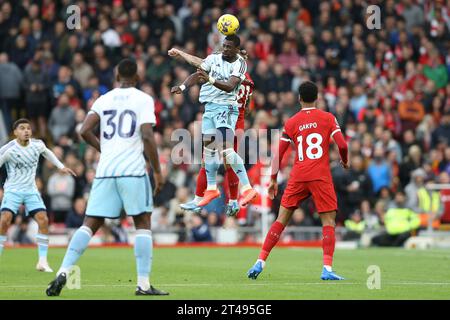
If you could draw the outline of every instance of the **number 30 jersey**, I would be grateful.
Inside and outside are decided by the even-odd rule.
[[[304,108],[286,121],[281,140],[293,142],[296,147],[296,158],[290,174],[290,179],[301,182],[319,180],[332,181],[329,163],[329,150],[330,138],[336,133],[340,131],[339,125],[335,117],[330,113],[313,108]]]
[[[98,114],[100,118],[100,134],[101,154],[99,163],[96,172],[96,178],[120,177],[143,176],[146,172],[146,168],[145,159],[143,153],[144,149],[141,132],[141,125],[147,123],[155,125],[156,121],[153,98],[147,94],[135,88],[115,88],[97,99],[94,103],[90,111]]]

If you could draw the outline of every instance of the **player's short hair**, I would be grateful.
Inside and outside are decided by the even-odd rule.
[[[137,73],[137,66],[136,62],[130,59],[124,59],[119,62],[118,67],[118,72],[121,77],[126,78],[133,78]]]
[[[300,99],[305,102],[307,103],[311,103],[317,100],[318,96],[318,88],[316,84],[310,81],[305,81],[299,86],[299,90]]]
[[[22,118],[17,120],[13,123],[13,130],[17,129],[20,124],[27,124],[31,125],[31,123],[28,119]]]
[[[240,47],[240,40],[239,36],[238,36],[234,34],[235,35],[229,35],[225,37],[225,40],[230,41],[232,41],[235,47]]]

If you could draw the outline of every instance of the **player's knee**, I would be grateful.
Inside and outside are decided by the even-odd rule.
[[[3,226],[3,224],[9,225],[11,223],[12,219],[12,213],[8,211],[5,211],[1,212],[0,222]]]
[[[334,211],[330,212],[322,213],[320,215],[323,227],[324,226],[330,226],[335,227],[335,218],[336,212]]]
[[[46,213],[40,212],[35,215],[35,219],[37,222],[39,226],[47,226],[49,221]]]

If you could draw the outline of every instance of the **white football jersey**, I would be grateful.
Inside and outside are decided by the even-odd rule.
[[[7,175],[7,179],[4,185],[4,191],[21,192],[33,192],[37,191],[37,187],[35,181],[36,172],[41,154],[52,162],[59,168],[64,168],[64,166],[46,146],[42,140],[34,139],[30,139],[28,146],[21,146],[16,140],[12,140],[1,148],[0,149],[0,167],[5,164]]]
[[[246,61],[240,56],[233,62],[231,63],[222,59],[222,53],[215,53],[208,56],[201,64],[201,68],[209,73],[209,75],[217,80],[226,81],[232,76],[240,78],[242,82],[245,78],[247,67]],[[207,82],[201,86],[199,97],[200,104],[201,103],[213,102],[219,104],[230,104],[234,106],[238,106],[238,97],[239,85],[231,92],[229,93],[219,89],[208,82]]]
[[[147,123],[155,125],[156,121],[153,98],[147,94],[135,88],[115,88],[98,98],[94,103],[90,112],[94,112],[98,114],[100,118],[100,134],[101,154],[96,173],[96,178],[120,177],[143,176],[146,172],[145,158],[143,153],[144,149],[141,132],[141,125]]]

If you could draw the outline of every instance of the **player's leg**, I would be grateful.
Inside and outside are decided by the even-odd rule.
[[[48,225],[49,223],[47,215],[47,210],[45,205],[41,196],[38,192],[33,192],[29,193],[23,193],[23,202],[26,208],[28,215],[34,218],[38,225],[38,233],[36,237],[36,240],[38,248],[38,261],[36,265],[36,270],[46,272],[53,272],[48,263],[47,258],[49,242],[48,231]]]
[[[322,233],[323,239],[322,243],[323,253],[323,265],[321,279],[324,280],[343,280],[344,278],[334,273],[332,267],[335,245],[335,221],[336,217],[337,201],[334,187],[332,182],[318,181],[312,181],[307,183],[313,197],[314,202],[319,214],[322,224]]]
[[[154,288],[150,283],[150,277],[152,264],[153,250],[153,244],[151,228],[150,226],[151,222],[151,213],[147,212],[133,217],[136,230],[136,235],[134,247],[134,251],[136,260],[137,278],[137,284],[136,295],[168,295],[168,293]]]
[[[11,211],[2,209],[0,219],[0,255],[1,257],[4,247],[4,245],[7,239],[7,231],[11,223],[13,217],[13,213]]]
[[[65,254],[63,261],[56,275],[56,277],[48,286],[46,292],[47,296],[59,296],[62,289],[66,283],[68,275],[71,269],[78,261],[88,246],[89,241],[95,233],[104,223],[104,218],[96,217],[86,217],[83,226],[78,229],[73,235]]]
[[[258,258],[256,262],[250,270],[248,271],[247,276],[252,279],[256,279],[263,269],[266,261],[271,251],[279,240],[282,233],[285,227],[288,223],[293,213],[302,201],[310,196],[309,191],[305,188],[305,184],[293,180],[289,180],[281,200],[281,203],[277,219],[270,228],[267,234]]]
[[[48,253],[49,240],[48,231],[48,225],[49,223],[46,211],[39,211],[33,215],[33,219],[34,218],[38,225],[38,233],[36,236],[36,240],[38,247],[38,255],[39,259],[36,268],[39,271],[49,272],[53,272],[48,263],[47,257]]]
[[[280,206],[279,213],[277,219],[271,226],[266,236],[261,250],[258,258],[254,265],[250,269],[247,274],[248,277],[252,279],[256,279],[263,270],[266,261],[271,251],[275,246],[279,240],[282,233],[289,221],[294,211],[295,207],[287,208]]]
[[[16,193],[9,192],[5,192],[2,200],[0,212],[1,212],[0,221],[0,257],[4,248],[4,245],[7,239],[7,231],[11,223],[14,214],[17,214],[19,208],[23,201],[23,200],[20,194]]]
[[[57,273],[56,277],[49,285],[46,292],[48,296],[59,296],[60,293],[66,282],[67,276],[70,270],[78,261],[88,246],[89,242],[92,237],[103,224],[105,218],[118,219],[122,208],[122,202],[118,192],[115,179],[110,179],[95,179],[91,191],[86,211],[86,217],[83,224],[74,234],[71,239],[62,263]]]
[[[203,150],[203,158],[206,176],[207,187],[204,193],[203,199],[198,202],[198,206],[202,207],[206,205],[214,199],[219,197],[220,193],[217,188],[217,184],[216,180],[217,176],[217,171],[220,165],[219,153],[215,142],[216,138],[216,129],[214,120],[214,112],[210,111],[205,111],[202,120],[202,128]]]
[[[202,156],[202,160],[201,167],[197,176],[196,183],[196,189],[194,199],[188,202],[179,205],[184,210],[188,210],[196,212],[200,212],[201,208],[198,204],[203,198],[205,191],[207,187],[207,179],[206,175],[205,164]]]
[[[227,183],[229,190],[229,199],[226,212],[227,216],[235,216],[239,212],[240,208],[238,203],[239,189],[239,177],[235,173],[231,167],[225,163],[225,179]],[[241,130],[241,125],[236,124],[236,130],[234,140],[234,149],[237,154],[238,151],[238,147],[243,131],[243,124]],[[239,123],[239,118],[238,121]]]
[[[233,169],[234,173],[238,176],[241,186],[243,197],[241,201],[241,205],[245,206],[253,200],[257,196],[257,192],[252,187],[249,181],[243,160],[234,149],[234,131],[239,112],[238,114],[237,107],[228,111],[227,117],[227,121],[218,121],[221,119],[216,117],[216,125],[217,129],[220,133],[221,140],[223,141],[222,146],[222,154],[225,162]]]
[[[152,190],[149,177],[146,175],[142,177],[127,177],[117,179],[118,189],[123,202],[125,211],[128,215],[133,217],[136,233],[134,248],[136,262],[137,276],[137,282],[136,295],[167,295],[168,293],[159,290],[150,285],[150,276],[152,264],[153,248],[153,244],[151,228],[151,213],[153,209]]]
[[[198,206],[202,207],[206,205],[216,198],[220,197],[220,192],[217,187],[217,172],[220,165],[219,150],[218,152],[216,141],[215,143],[216,135],[205,134],[203,142],[204,144],[204,150],[203,154],[205,166],[206,177],[207,187],[204,193],[203,199],[198,202]]]

